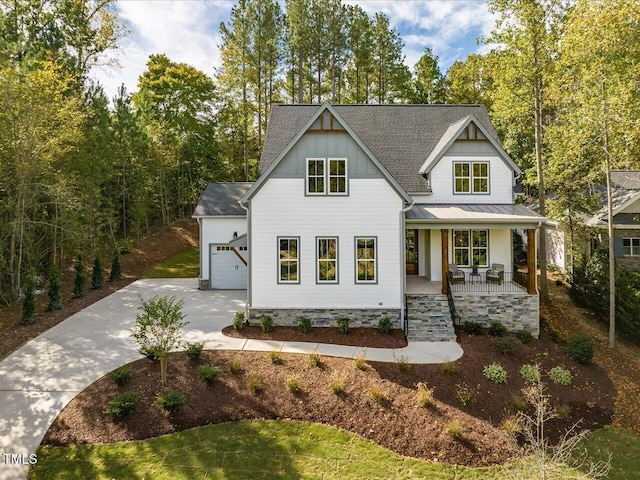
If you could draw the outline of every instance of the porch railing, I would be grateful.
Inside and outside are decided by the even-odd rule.
[[[498,293],[502,292],[527,293],[526,281],[527,282],[526,274],[523,272],[515,271],[513,272],[504,272],[498,277],[491,275],[488,278],[486,272],[478,272],[476,275],[471,272],[465,272],[464,283],[461,278],[456,278],[452,281],[447,280],[451,284],[449,289],[455,293]]]
[[[450,286],[448,277],[445,276],[446,287],[447,297],[451,318],[453,322],[456,335],[456,341],[459,342],[460,340],[459,336],[460,334],[460,317],[457,312],[455,306],[454,300]]]

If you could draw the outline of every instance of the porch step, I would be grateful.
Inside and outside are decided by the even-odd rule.
[[[456,337],[446,295],[438,294],[415,294],[411,295],[407,295],[407,321],[408,325],[407,338],[413,341],[456,341]]]

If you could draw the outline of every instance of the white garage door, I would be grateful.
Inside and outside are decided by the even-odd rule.
[[[234,250],[230,245],[217,244],[219,245],[211,245],[210,280],[211,289],[247,289],[247,267],[240,256],[246,260],[247,254],[246,247],[239,247]]]

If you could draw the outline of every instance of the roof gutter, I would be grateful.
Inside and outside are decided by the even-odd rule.
[[[405,248],[402,243],[406,243],[405,232],[406,213],[413,208],[416,203],[412,201],[408,206],[404,208],[399,212],[400,220],[400,230],[399,234],[400,244],[400,260],[401,270],[402,286],[400,302],[401,308],[401,315],[400,322],[401,326],[405,332],[405,336],[408,332],[405,328],[405,320],[406,314],[405,310],[406,302],[405,303],[406,295],[406,269]]]
[[[243,200],[241,199],[237,201],[241,207],[246,211],[247,225],[248,264],[247,269],[247,297],[245,305],[245,315],[246,323],[249,324],[249,310],[251,298],[251,276],[252,258],[252,254],[253,250],[251,244],[251,224],[250,211],[248,207],[244,205]]]

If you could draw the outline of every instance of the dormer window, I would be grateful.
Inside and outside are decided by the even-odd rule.
[[[489,166],[488,162],[453,162],[454,174],[454,193],[459,194],[485,194],[489,193]]]
[[[348,195],[347,162],[346,158],[307,158],[306,191],[307,195]]]

